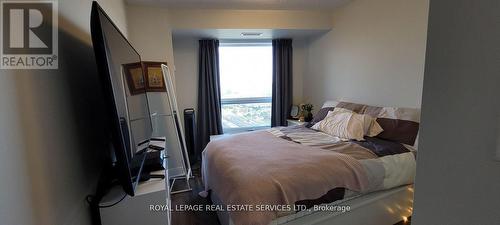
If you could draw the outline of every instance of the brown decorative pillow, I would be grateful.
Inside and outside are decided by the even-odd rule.
[[[382,139],[389,140],[410,145],[414,145],[418,133],[419,127],[419,123],[413,121],[398,119],[381,118],[377,118],[377,123],[381,126],[383,130],[377,137]]]
[[[335,107],[326,107],[322,108],[314,115],[313,120],[308,123],[307,126],[309,128],[313,126],[313,125],[322,120],[326,117],[329,111],[333,111]]]

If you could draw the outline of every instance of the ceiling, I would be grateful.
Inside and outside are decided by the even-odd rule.
[[[310,29],[306,30],[302,29],[175,29],[171,32],[174,38],[195,38],[199,39],[204,38],[211,38],[231,40],[242,40],[249,39],[253,40],[258,39],[289,38],[298,39],[298,40],[311,38],[319,36],[328,32],[330,30]],[[257,37],[253,36],[248,37],[242,36],[242,33],[260,33],[261,35]]]
[[[293,9],[316,10],[331,10],[343,5],[352,0],[126,0],[129,4],[160,6],[175,8],[185,8],[208,9]]]

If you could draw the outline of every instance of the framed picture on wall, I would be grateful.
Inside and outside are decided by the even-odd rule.
[[[142,64],[139,62],[137,63],[132,63],[123,65],[123,68],[125,75],[128,87],[131,95],[134,95],[146,92],[145,79],[143,72]]]
[[[166,62],[159,62],[143,61],[143,65],[145,77],[145,81],[146,91],[151,92],[165,92],[166,90],[165,84],[161,67],[161,64],[165,64],[166,66]]]

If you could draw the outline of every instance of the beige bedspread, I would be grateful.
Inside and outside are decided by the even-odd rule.
[[[234,223],[238,225],[254,225],[267,224],[272,220],[277,217],[279,212],[266,210],[262,211],[256,210],[258,206],[267,205],[292,205],[299,200],[318,198],[334,188],[341,187],[362,193],[369,186],[367,175],[359,161],[348,155],[336,152],[299,144],[279,138],[266,131],[258,131],[241,134],[210,142],[203,153],[203,175],[206,191],[211,190],[216,192],[222,202],[227,205],[253,205],[253,211],[230,211],[229,214]],[[356,148],[354,143],[337,144],[338,150]]]

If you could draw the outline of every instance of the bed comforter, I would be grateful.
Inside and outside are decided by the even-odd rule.
[[[216,192],[222,203],[228,207],[230,217],[235,224],[248,225],[267,224],[274,219],[294,209],[293,205],[307,203],[308,200],[321,199],[336,190],[348,189],[355,192],[362,193],[391,188],[397,186],[412,183],[415,170],[415,158],[411,152],[379,157],[367,148],[353,142],[343,142],[331,136],[303,127],[274,129],[252,132],[232,136],[210,142],[203,153],[202,174],[205,187],[205,192],[212,191]]]

